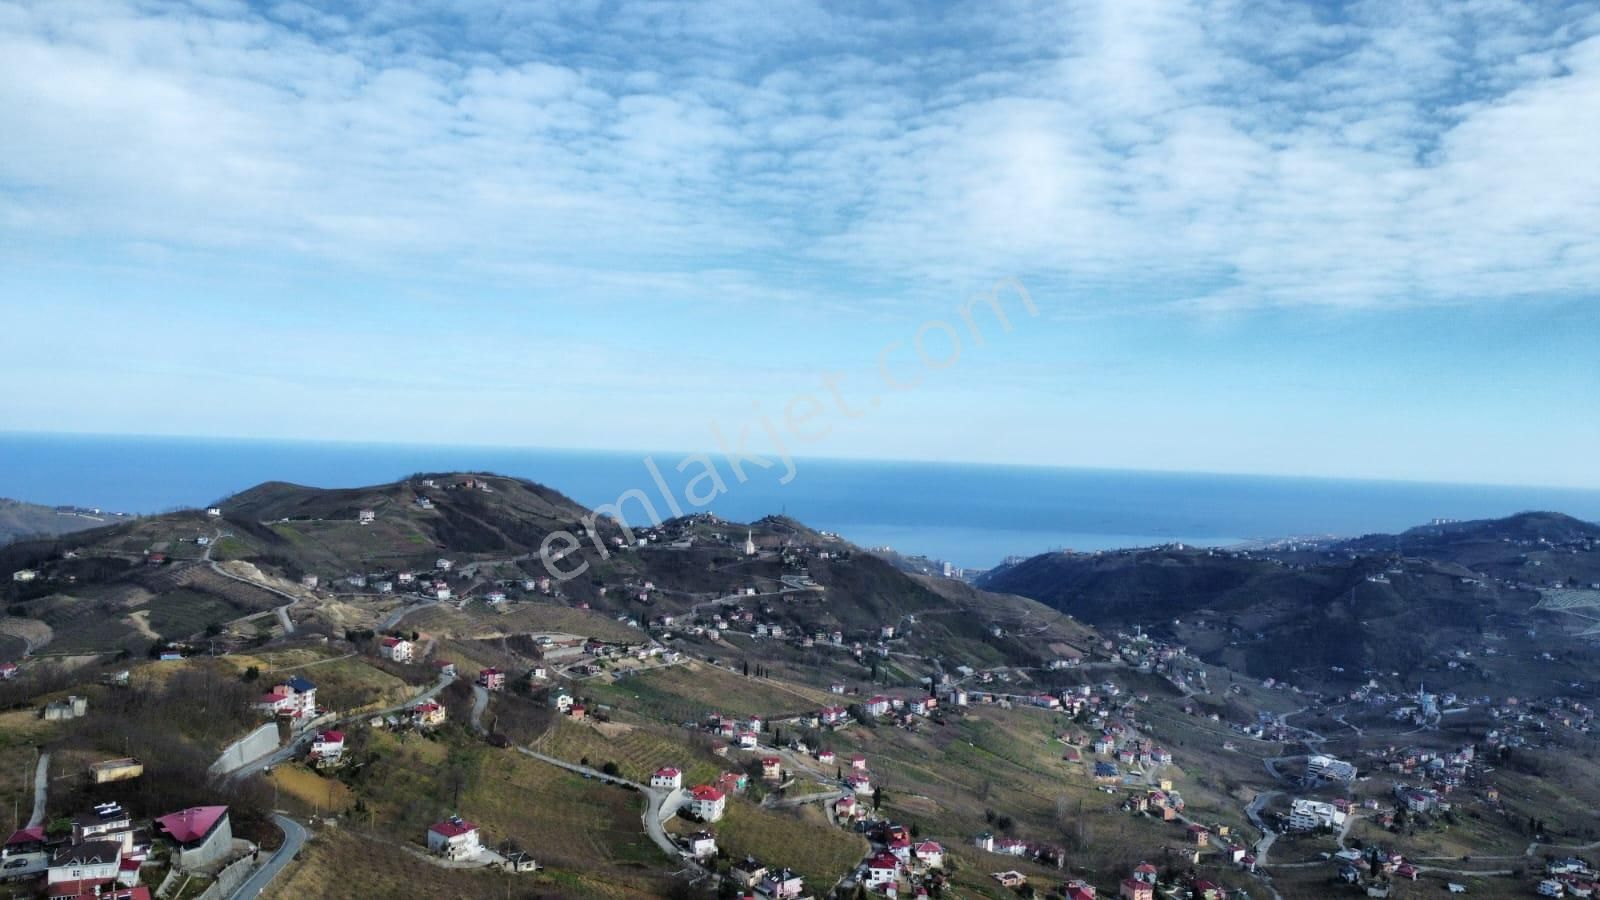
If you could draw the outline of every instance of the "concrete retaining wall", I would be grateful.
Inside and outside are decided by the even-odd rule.
[[[261,726],[225,749],[208,771],[214,775],[233,771],[275,751],[279,746],[279,732],[276,722],[270,722]]]
[[[231,895],[249,876],[255,868],[255,860],[250,854],[224,868],[210,887],[196,898],[196,900],[223,900]]]

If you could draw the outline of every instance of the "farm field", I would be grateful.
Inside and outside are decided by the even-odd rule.
[[[449,605],[436,605],[412,614],[403,623],[404,628],[449,635],[458,638],[489,637],[516,634],[549,632],[573,634],[607,641],[628,642],[641,640],[644,633],[601,613],[543,602],[510,603],[502,612],[482,603],[469,603],[463,610]]]
[[[599,875],[564,870],[514,876],[485,870],[446,869],[432,864],[418,855],[394,844],[333,828],[326,828],[307,843],[302,860],[293,864],[262,896],[268,900],[391,900],[398,897],[460,898],[464,900],[502,900],[510,888],[516,896],[555,896],[601,900],[624,900],[657,896],[654,891],[606,881]]]
[[[561,719],[534,747],[541,752],[573,762],[586,758],[597,768],[608,762],[617,762],[621,776],[645,784],[656,769],[670,764],[682,769],[685,786],[709,782],[722,772],[739,767],[737,761],[721,759],[711,755],[704,742],[687,732],[673,733],[665,728],[621,725],[597,725]]]
[[[768,810],[741,798],[732,798],[729,803],[724,818],[715,825],[719,848],[728,850],[729,859],[741,859],[748,854],[771,866],[787,866],[804,876],[808,890],[824,897],[837,881],[865,859],[871,846],[862,836],[825,821],[820,810],[808,807],[778,811]]]
[[[750,678],[699,661],[646,672],[607,684],[601,678],[583,682],[578,692],[593,695],[597,701],[668,722],[700,721],[711,711],[737,716],[760,715],[774,718],[812,711],[839,699],[823,690]]]

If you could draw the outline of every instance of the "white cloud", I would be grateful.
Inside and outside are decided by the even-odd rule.
[[[884,298],[921,296],[1003,273],[1095,283],[1103,293],[1204,309],[1303,304],[1372,307],[1575,295],[1600,276],[1600,154],[1589,113],[1600,101],[1600,22],[1593,3],[1348,4],[1166,0],[958,5],[937,13],[910,4],[892,16],[804,2],[566,4],[502,9],[494,4],[384,2],[365,14],[328,15],[297,1],[255,12],[238,3],[83,0],[0,4],[0,134],[0,229],[54,241],[64,256],[83,240],[301,258],[374,272],[495,280],[531,270],[560,273],[551,289],[587,285],[617,297],[697,297],[704,272],[751,298],[805,301],[804,279],[818,302],[852,302],[852,284]]]

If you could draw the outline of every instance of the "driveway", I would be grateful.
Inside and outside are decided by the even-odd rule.
[[[46,815],[49,774],[49,765],[51,757],[50,752],[42,752],[38,759],[34,779],[34,802],[32,814],[25,827],[35,827],[43,824]]]

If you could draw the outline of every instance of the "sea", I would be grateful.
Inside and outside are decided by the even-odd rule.
[[[19,433],[0,433],[0,498],[145,514],[206,505],[266,480],[286,481],[315,487],[348,487],[389,482],[420,472],[477,471],[527,478],[555,488],[591,509],[629,495],[619,508],[632,525],[681,513],[708,511],[740,523],[782,513],[867,547],[887,547],[969,568],[988,568],[1007,558],[1063,549],[1086,551],[1181,542],[1197,546],[1231,546],[1292,537],[1352,536],[1402,530],[1440,518],[1473,520],[1538,509],[1600,521],[1600,490],[920,462],[797,459],[791,471],[772,457],[768,469],[746,463],[741,482],[725,459],[714,454],[692,462],[681,452],[635,453],[578,450]],[[707,464],[715,468],[719,482],[704,475]]]

